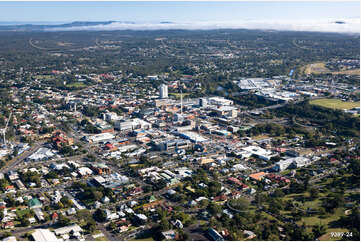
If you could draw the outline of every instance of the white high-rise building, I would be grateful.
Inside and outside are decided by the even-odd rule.
[[[207,105],[207,99],[205,98],[200,98],[199,101],[199,106],[202,107],[206,107]]]
[[[164,84],[161,84],[159,89],[160,97],[160,98],[164,99],[162,98],[168,98],[168,86]]]

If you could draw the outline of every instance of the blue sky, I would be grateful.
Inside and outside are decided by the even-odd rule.
[[[30,22],[41,21],[67,22],[76,21],[99,21],[110,20],[151,22],[162,21],[188,22],[195,21],[222,21],[245,20],[255,20],[259,19],[268,20],[274,20],[291,19],[298,20],[328,18],[359,18],[360,8],[360,4],[358,1],[348,2],[343,1],[337,2],[284,2],[280,2],[0,2],[0,21],[32,21]]]

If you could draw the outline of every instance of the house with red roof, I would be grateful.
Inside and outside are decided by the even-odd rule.
[[[257,172],[259,173],[254,173],[249,175],[250,178],[257,181],[261,181],[263,178],[267,173],[263,172]]]
[[[3,229],[11,229],[15,227],[14,224],[14,222],[13,221],[9,221],[2,224],[2,226]]]

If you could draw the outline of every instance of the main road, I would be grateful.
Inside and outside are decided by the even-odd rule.
[[[25,160],[39,149],[45,142],[41,142],[39,143],[35,143],[35,145],[28,150],[23,152],[22,154],[9,161],[4,167],[0,169],[1,172],[6,173],[11,170],[13,169],[18,165]]]

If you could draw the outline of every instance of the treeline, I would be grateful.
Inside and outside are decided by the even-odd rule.
[[[267,123],[265,124],[258,124],[254,127],[248,130],[241,130],[237,133],[241,136],[255,136],[263,134],[269,134],[269,135],[274,137],[287,135],[290,139],[294,137],[298,134],[306,134],[310,133],[306,130],[295,126],[285,126],[275,123]]]
[[[359,118],[352,116],[352,115],[339,110],[335,110],[321,107],[309,104],[308,100],[297,104],[289,104],[280,108],[276,109],[272,111],[276,116],[280,117],[290,117],[288,118],[298,117],[303,119],[307,119],[312,122],[323,127],[322,131],[327,132],[332,132],[338,135],[348,137],[358,137],[360,124]]]

